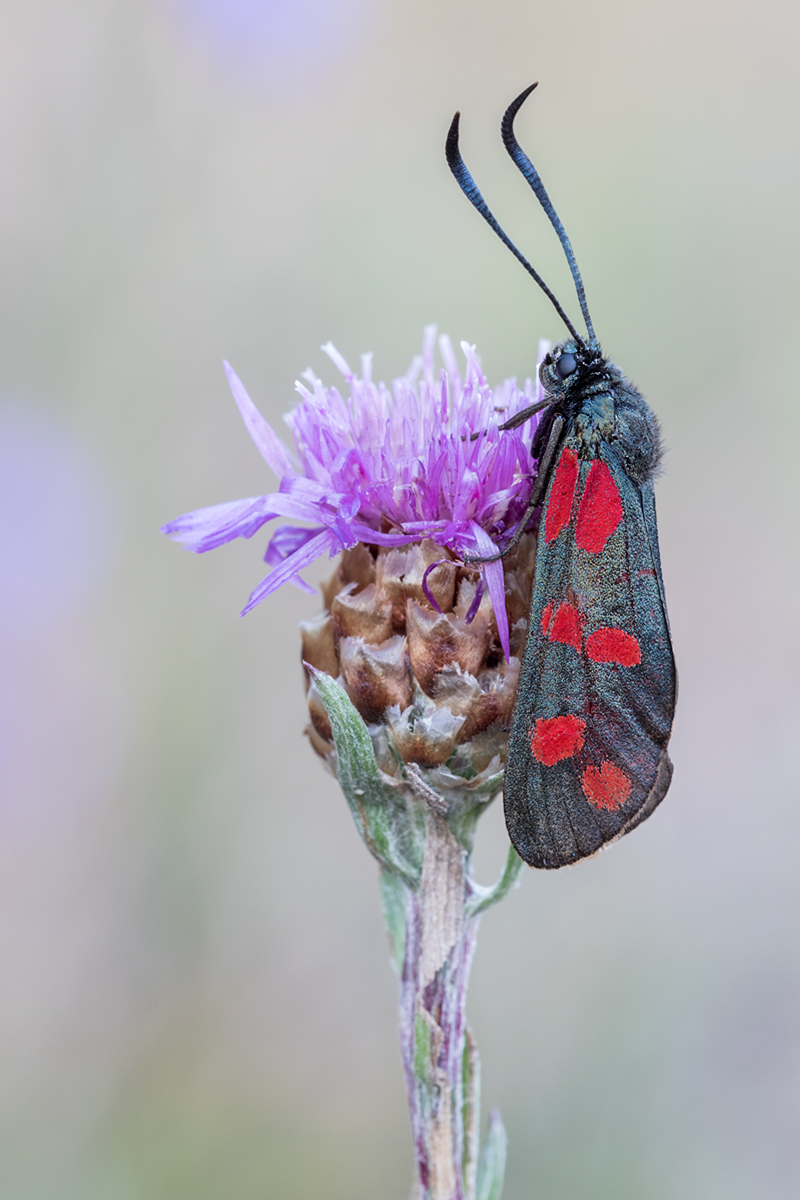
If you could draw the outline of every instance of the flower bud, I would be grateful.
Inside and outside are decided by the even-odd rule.
[[[322,588],[329,609],[301,626],[304,660],[340,681],[369,729],[380,771],[402,785],[405,763],[420,766],[440,794],[478,788],[502,771],[525,638],[536,554],[536,537],[529,532],[503,563],[512,652],[507,661],[500,646],[495,616],[486,590],[479,595],[477,569],[456,561],[430,539],[399,548],[369,546],[361,543],[343,555],[335,573]],[[335,769],[335,751],[329,724],[316,686],[308,687],[310,722],[308,733],[315,749]]]

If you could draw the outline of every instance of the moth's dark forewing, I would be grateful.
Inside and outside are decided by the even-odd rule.
[[[665,594],[658,536],[655,497],[652,481],[649,481],[642,486],[641,491],[642,508],[645,526],[652,556],[659,584],[665,620],[669,632],[669,621]]]
[[[625,472],[611,445],[602,443],[599,451],[619,496],[623,517],[600,551],[592,554],[576,543],[576,517],[592,461],[582,462],[569,523],[548,543],[542,522],[529,632],[511,734],[505,781],[505,812],[509,834],[520,855],[535,867],[556,868],[594,854],[601,846],[622,835],[650,813],[666,792],[672,769],[666,754],[675,702],[675,674],[660,576],[651,483],[640,489]],[[587,637],[607,629],[628,633],[641,658],[633,665],[592,660],[587,649]],[[535,735],[557,717],[575,737],[555,750],[563,756],[552,762]],[[575,610],[581,626],[568,642],[552,639],[554,612],[565,603]],[[545,504],[546,511],[555,481],[551,477]],[[569,437],[565,448],[578,450],[578,443]]]
[[[571,560],[566,545],[568,529],[551,545],[545,543],[541,529],[528,638],[513,719],[505,773],[504,796],[505,817],[510,838],[523,859],[536,867],[557,867],[594,853],[605,842],[602,831],[585,803],[576,815],[572,801],[579,785],[571,759],[546,766],[535,760],[530,744],[535,721],[584,711],[590,702],[588,674],[572,646],[546,640],[541,629],[542,613],[553,597],[564,597],[571,585]]]
[[[651,813],[665,794],[673,771],[666,750],[671,733],[676,699],[676,676],[662,583],[652,483],[639,487],[625,472],[612,447],[604,444],[600,450],[622,499],[623,520],[603,553],[595,557],[578,550],[574,560],[578,572],[600,580],[601,607],[594,611],[587,605],[587,636],[600,625],[615,625],[636,635],[642,661],[633,666],[586,661],[598,703],[586,732],[586,750],[590,758],[601,756],[618,765],[633,782],[630,797],[614,814],[598,813],[599,820],[615,837],[627,832]]]
[[[672,778],[673,765],[667,752],[677,698],[677,676],[672,649],[659,546],[654,489],[650,479],[639,490],[628,480],[629,486],[639,492],[645,531],[659,590],[663,628],[656,614],[655,620],[650,614],[653,610],[658,614],[655,604],[646,612],[640,611],[639,618],[645,625],[649,623],[656,639],[655,656],[661,668],[655,691],[663,708],[660,733],[663,738],[662,748],[652,786],[639,809],[632,816],[621,833],[628,833],[651,814],[666,794]]]

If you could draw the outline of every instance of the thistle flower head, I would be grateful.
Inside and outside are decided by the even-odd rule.
[[[415,358],[408,372],[389,386],[372,381],[371,355],[362,356],[360,373],[355,373],[331,344],[323,348],[346,379],[348,395],[325,385],[309,370],[297,385],[302,401],[285,419],[295,439],[293,454],[257,410],[234,371],[226,364],[229,383],[250,435],[279,480],[279,491],[193,511],[162,527],[164,532],[196,552],[205,552],[237,537],[252,537],[263,525],[279,516],[304,525],[283,525],[274,532],[263,558],[274,568],[251,594],[243,614],[289,580],[311,592],[299,572],[324,553],[352,552],[360,544],[380,549],[382,559],[389,559],[388,551],[424,541],[428,548],[417,589],[426,609],[436,617],[436,575],[443,575],[444,563],[472,555],[492,555],[511,538],[524,512],[537,465],[530,452],[539,414],[514,431],[500,431],[499,425],[542,397],[540,383],[527,380],[521,389],[512,378],[492,390],[484,377],[474,347],[461,343],[466,362],[462,372],[448,338],[438,338],[444,369],[435,369],[436,329],[427,328],[422,355]],[[461,618],[469,626],[486,606],[481,595],[484,582],[498,638],[507,659],[511,652],[503,563],[482,564],[482,578]],[[540,360],[548,347],[541,343]]]
[[[375,758],[384,776],[402,784],[410,762],[424,769],[427,785],[454,800],[498,790],[506,753],[509,725],[519,681],[520,660],[526,637],[536,551],[536,536],[527,533],[504,561],[505,610],[510,621],[510,654],[501,654],[495,616],[487,589],[481,590],[474,568],[462,566],[431,539],[397,548],[359,546],[344,552],[334,574],[324,587],[325,610],[312,620],[300,623],[305,664],[339,681],[370,732]],[[309,737],[316,751],[336,771],[334,739],[326,709],[313,678],[307,691],[310,717]],[[427,574],[430,600],[422,588]]]

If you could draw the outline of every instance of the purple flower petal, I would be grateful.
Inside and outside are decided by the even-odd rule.
[[[485,590],[485,581],[482,575],[478,581],[478,585],[476,589],[475,595],[465,617],[465,624],[471,624],[474,620],[480,607]]]
[[[324,345],[321,348],[328,356],[337,367],[345,378],[349,380],[354,379],[354,373],[344,358],[330,341]]]
[[[454,381],[460,380],[460,377],[457,360],[453,349],[451,340],[448,335],[442,334],[439,338],[439,347],[446,374]]]
[[[433,562],[424,572],[421,585],[423,593],[431,606],[437,612],[441,613],[442,610],[431,591],[427,582],[428,576],[434,569],[446,562],[452,561],[448,559],[442,558]],[[466,623],[470,623],[470,619],[468,615]]]
[[[291,581],[297,572],[314,561],[327,550],[332,553],[336,552],[338,545],[336,538],[329,530],[319,533],[272,571],[254,590],[240,615],[244,616],[269,595],[285,583]]]
[[[190,512],[161,527],[161,531],[171,538],[184,544],[192,551],[201,553],[242,536],[249,538],[276,514],[268,503],[268,496],[231,501]]]
[[[508,620],[505,597],[504,577],[502,560],[482,564],[482,572],[485,579],[494,611],[498,630],[498,634],[506,659],[510,658],[510,645]],[[497,553],[497,547],[483,528],[475,522],[471,522],[472,530],[479,555],[488,556]]]
[[[273,514],[296,520],[304,520],[318,524],[322,521],[329,526],[336,521],[340,508],[348,499],[334,493],[314,499],[304,497],[301,493],[293,489],[292,492],[284,491],[270,494],[262,499],[269,502]]]
[[[475,346],[470,344],[463,340],[460,344],[468,365],[467,375],[473,374],[480,384],[485,384],[486,380],[482,373]]]
[[[530,449],[540,417],[536,415],[518,429],[500,432],[498,426],[542,396],[540,383],[527,379],[521,389],[512,378],[491,389],[472,345],[461,343],[467,362],[462,375],[450,340],[441,336],[438,343],[445,370],[436,371],[434,327],[425,330],[423,352],[391,387],[373,380],[371,355],[362,356],[360,376],[330,343],[323,348],[347,380],[346,397],[335,387],[326,387],[310,369],[303,373],[299,403],[285,418],[297,446],[298,464],[294,467],[288,450],[255,407],[234,371],[226,364],[229,382],[247,428],[265,459],[280,477],[279,492],[187,514],[165,527],[165,532],[200,552],[240,536],[248,537],[275,515],[309,524],[309,530],[280,531],[270,542],[266,557],[278,565],[251,597],[248,609],[326,549],[331,553],[359,542],[396,547],[426,537],[458,553],[491,553],[506,540],[523,515],[537,467]],[[500,639],[507,654],[509,643],[501,563],[486,564],[483,573],[495,611]],[[550,346],[540,342],[540,359]]]
[[[310,529],[292,526],[282,526],[275,531],[268,544],[263,560],[268,564],[274,566],[286,560],[296,551],[321,532],[325,532],[324,528],[315,527]]]
[[[289,451],[254,404],[236,373],[227,361],[222,361],[232,393],[248,432],[265,460],[275,473],[280,478],[294,470]]]
[[[373,529],[360,522],[354,521],[352,525],[352,529],[358,540],[365,543],[390,547],[395,547],[408,544],[419,539],[418,535],[405,533],[384,533]]]
[[[438,521],[405,522],[402,527],[404,532],[418,540],[427,536],[435,537],[435,535],[444,531],[450,523],[444,520]]]
[[[315,536],[324,530],[317,527],[309,529],[292,526],[283,526],[276,530],[269,542],[264,557],[264,561],[273,566],[283,562]],[[297,574],[290,578],[288,582],[307,594],[315,595],[317,591]]]

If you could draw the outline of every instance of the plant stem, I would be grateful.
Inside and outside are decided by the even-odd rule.
[[[406,763],[404,790],[378,768],[369,731],[339,682],[309,667],[330,720],[336,748],[337,776],[362,839],[380,864],[383,913],[400,985],[400,1042],[410,1110],[416,1166],[413,1200],[501,1200],[507,1139],[498,1112],[491,1113],[487,1141],[479,1157],[480,1109],[480,1067],[477,1049],[466,1023],[466,995],[480,914],[517,886],[523,862],[511,845],[501,877],[492,887],[481,886],[471,877],[470,860],[476,824],[501,784],[499,771],[472,787],[467,779],[440,796],[417,763]]]
[[[466,854],[440,815],[427,812],[425,848],[421,886],[415,891],[400,882],[404,913],[404,942],[400,967],[400,1043],[409,1104],[416,1168],[414,1200],[475,1200],[477,1192],[479,1123],[479,1060],[476,1046],[466,1023],[466,994],[480,917],[467,917],[465,911],[471,889],[466,872]]]

